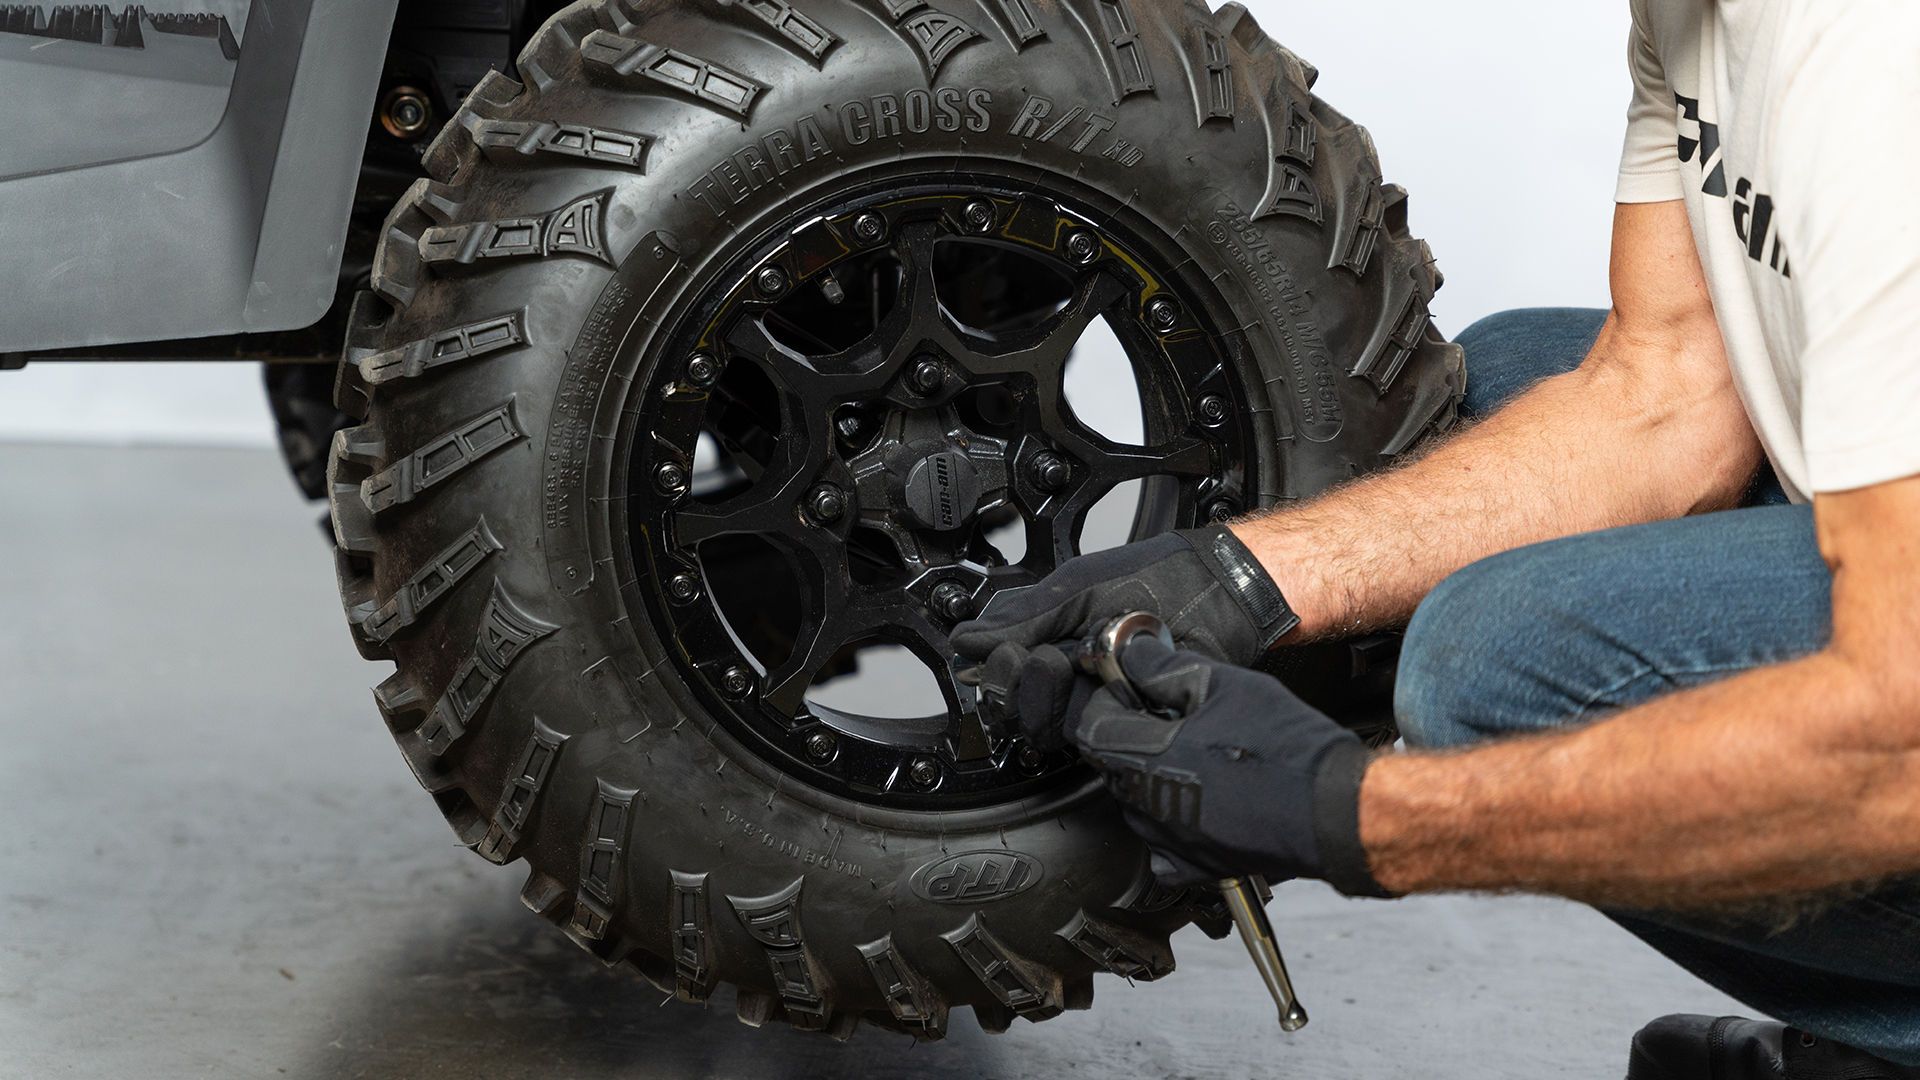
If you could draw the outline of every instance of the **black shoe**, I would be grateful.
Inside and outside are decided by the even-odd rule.
[[[1782,1024],[1730,1017],[1679,1014],[1658,1018],[1634,1035],[1626,1080],[1920,1080],[1920,1068],[1899,1066],[1856,1048],[1817,1037]]]

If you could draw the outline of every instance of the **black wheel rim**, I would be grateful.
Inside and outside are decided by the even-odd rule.
[[[1141,481],[1132,532],[1137,537],[1238,512],[1254,486],[1249,386],[1208,313],[1223,310],[1206,283],[1181,280],[1173,247],[1096,220],[1064,199],[946,176],[938,187],[901,183],[834,204],[733,260],[671,330],[638,403],[625,521],[645,603],[663,642],[706,707],[752,750],[815,788],[871,802],[913,808],[959,808],[1019,800],[1068,779],[1078,766],[1066,751],[1041,752],[1021,735],[983,723],[973,691],[955,678],[946,632],[1004,590],[1032,584],[1078,550],[1089,511],[1118,484]],[[933,675],[946,711],[938,715],[881,718],[827,706],[808,693],[865,644],[901,645]],[[1065,371],[1075,343],[1102,318],[1127,354],[1143,409],[1144,445],[1119,444],[1083,422],[1067,402]],[[1011,559],[986,537],[1014,523],[1024,535],[1024,554]]]

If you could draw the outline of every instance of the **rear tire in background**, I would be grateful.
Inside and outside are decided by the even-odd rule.
[[[1084,769],[982,728],[941,660],[945,629],[1000,589],[1031,582],[1078,547],[1088,509],[1118,482],[1142,480],[1134,536],[1302,497],[1390,461],[1451,420],[1463,367],[1426,318],[1438,278],[1364,132],[1309,93],[1313,71],[1261,33],[1244,10],[1149,0],[764,0],[640,5],[594,0],[558,14],[520,57],[521,83],[495,74],[479,86],[426,156],[429,170],[390,218],[368,294],[356,305],[336,401],[364,422],[335,436],[329,473],[343,603],[363,654],[397,665],[375,696],[405,756],[464,842],[493,862],[528,861],[524,901],[606,962],[624,962],[689,1001],[731,982],[743,1021],[779,1020],[845,1037],[858,1020],[937,1038],[951,1009],[970,1005],[988,1030],[1090,1004],[1096,971],[1150,979],[1172,968],[1168,934],[1209,908],[1153,889],[1143,850]],[[949,715],[879,720],[820,704],[813,690],[873,640],[918,656],[940,686]],[[1143,446],[1118,445],[1077,418],[1060,385],[1076,337],[1102,320],[1126,350],[1143,408]]]

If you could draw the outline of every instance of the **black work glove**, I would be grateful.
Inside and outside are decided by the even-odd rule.
[[[1370,752],[1355,735],[1297,698],[1275,678],[1184,650],[1169,650],[1157,639],[1140,635],[1126,645],[1120,659],[1140,698],[1123,686],[1096,689],[1065,736],[1102,775],[1126,811],[1127,822],[1154,848],[1154,870],[1165,885],[1179,887],[1253,873],[1275,880],[1300,877],[1326,880],[1347,895],[1390,896],[1372,877],[1359,837],[1357,800]],[[1178,713],[1171,721],[1141,709],[1142,704]]]
[[[951,635],[952,648],[964,658],[983,662],[980,687],[993,719],[1022,718],[1029,728],[1044,726],[1074,709],[1074,669],[1057,645],[1086,638],[1109,619],[1139,609],[1161,617],[1179,646],[1240,665],[1252,665],[1299,621],[1273,582],[1246,547],[1223,525],[1159,535],[1148,540],[1068,560],[1037,585],[991,606],[982,617],[958,624]]]

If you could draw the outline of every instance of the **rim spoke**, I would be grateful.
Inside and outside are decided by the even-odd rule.
[[[765,325],[765,317],[742,316],[729,329],[724,340],[730,356],[757,364],[782,393],[783,403],[804,392],[823,375],[814,357],[791,348],[775,338]]]
[[[1048,320],[1033,329],[991,340],[963,328],[942,312],[942,319],[964,352],[962,361],[976,377],[1027,374],[1035,376],[1057,402],[1070,354],[1094,321],[1107,313],[1125,294],[1125,289],[1111,275],[1096,271],[1081,279],[1068,302]]]
[[[805,695],[818,671],[845,645],[870,635],[878,620],[892,613],[891,606],[867,590],[852,585],[843,576],[838,589],[829,584],[817,601],[817,606],[799,629],[792,652],[787,660],[767,674],[764,701],[787,717],[798,716],[804,704]]]
[[[1039,562],[1041,567],[1055,566],[1074,556],[1076,541],[1074,525],[1083,516],[1091,501],[1083,500],[1064,501],[1054,512],[1034,514],[1028,521],[1028,549],[1023,563]],[[1036,576],[1045,574],[1043,569],[1035,569]]]
[[[766,326],[766,320],[778,318],[770,312],[758,317],[740,317],[725,339],[731,356],[757,364],[781,392],[783,403],[795,403],[804,414],[825,403],[864,396],[883,388],[896,366],[887,362],[890,352],[885,343],[907,334],[908,315],[897,307],[867,339],[844,350],[805,354],[780,341]]]
[[[1108,487],[1126,481],[1161,475],[1188,478],[1202,478],[1212,473],[1212,458],[1210,446],[1200,439],[1185,436],[1152,446],[1131,446],[1115,443],[1098,434],[1084,431],[1076,432],[1077,438],[1062,440],[1063,444],[1088,464],[1097,482]]]
[[[738,496],[713,505],[691,504],[674,515],[675,539],[681,547],[694,547],[715,537],[738,534],[759,534],[771,538],[792,533],[807,526],[800,520],[798,506],[803,487],[801,475],[793,473],[782,482],[757,484]]]
[[[899,355],[902,342],[934,339],[950,346],[960,345],[955,321],[948,315],[940,301],[934,274],[934,247],[940,230],[932,222],[919,222],[903,228],[896,249],[902,261],[899,294],[894,308],[875,331],[874,339],[892,354]]]

